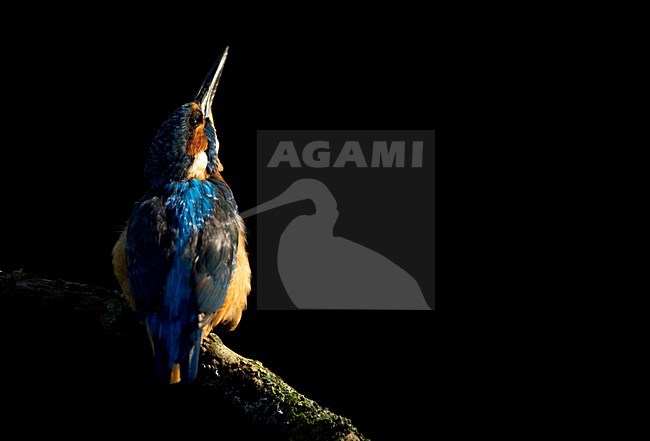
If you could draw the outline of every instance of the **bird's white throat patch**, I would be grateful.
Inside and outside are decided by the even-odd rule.
[[[200,179],[206,179],[207,175],[206,168],[207,168],[208,160],[206,152],[201,152],[195,156],[194,160],[189,170],[188,175],[189,179],[193,178]]]

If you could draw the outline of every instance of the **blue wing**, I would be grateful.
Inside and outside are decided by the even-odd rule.
[[[237,208],[230,190],[225,183],[216,179],[206,181],[206,185],[211,185],[216,192],[216,196],[210,216],[206,219],[198,238],[197,247],[197,258],[194,268],[194,281],[197,306],[200,312],[206,315],[206,319],[202,320],[202,326],[222,306],[225,300],[236,261],[238,238]]]

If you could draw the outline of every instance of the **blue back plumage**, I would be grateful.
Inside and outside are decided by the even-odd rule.
[[[237,208],[228,185],[217,179],[203,180],[190,179],[184,181],[168,183],[139,202],[133,212],[127,234],[127,256],[132,291],[140,317],[147,325],[154,347],[157,376],[163,381],[168,381],[171,367],[178,362],[181,366],[181,374],[185,381],[192,381],[196,375],[202,324],[208,321],[223,304],[234,266],[237,247]]]

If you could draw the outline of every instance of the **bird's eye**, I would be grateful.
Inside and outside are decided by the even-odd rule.
[[[190,116],[189,121],[189,122],[192,128],[196,128],[202,121],[202,115],[199,113],[194,113]]]

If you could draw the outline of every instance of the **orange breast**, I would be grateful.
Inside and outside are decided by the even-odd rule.
[[[240,232],[236,263],[226,297],[222,306],[217,312],[212,322],[205,327],[203,331],[203,338],[207,335],[215,325],[224,324],[229,330],[235,329],[241,320],[242,314],[247,305],[247,297],[251,290],[251,271],[246,248],[246,240],[245,233]],[[243,231],[243,224],[239,231]]]
[[[190,155],[195,155],[202,152],[206,151],[208,147],[208,141],[204,131],[204,124],[200,124],[194,131],[192,138],[188,145],[187,150]]]

